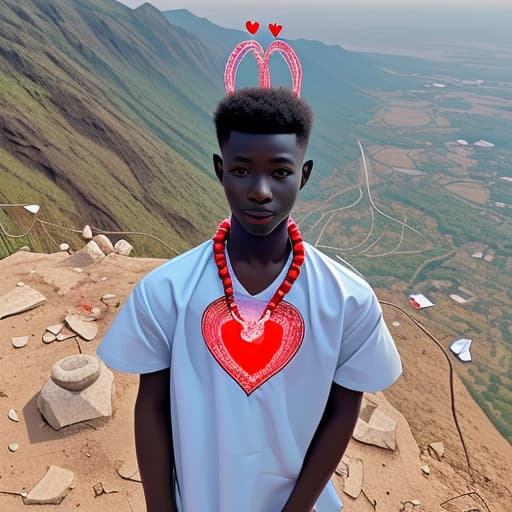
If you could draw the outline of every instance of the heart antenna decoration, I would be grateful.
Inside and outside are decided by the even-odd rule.
[[[260,88],[271,88],[271,80],[269,66],[269,60],[272,54],[276,52],[280,53],[286,62],[290,70],[292,81],[292,89],[295,94],[300,97],[301,86],[302,82],[302,69],[299,58],[289,44],[281,40],[275,40],[264,50],[260,43],[254,40],[247,40],[238,44],[234,49],[228,59],[225,69],[224,78],[226,93],[230,94],[234,93],[236,86],[236,79],[238,68],[242,60],[248,53],[252,53],[258,65],[259,79]],[[246,22],[246,29],[254,35],[259,30],[259,22],[250,20]],[[269,29],[276,38],[282,30],[282,25],[275,23],[269,25]]]

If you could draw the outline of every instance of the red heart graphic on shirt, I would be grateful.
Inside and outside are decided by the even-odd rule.
[[[268,25],[269,29],[275,38],[276,37],[277,37],[283,28],[282,25],[275,23],[273,23]]]
[[[250,34],[251,33],[252,35],[256,34],[259,29],[260,25],[259,22],[255,21],[248,20],[246,23],[246,28]]]
[[[227,307],[225,298],[221,297],[210,304],[203,314],[201,328],[207,347],[219,364],[244,390],[248,395],[285,367],[294,356],[300,347],[304,334],[304,322],[298,310],[292,305],[284,301],[280,302],[265,325],[263,336],[251,342],[244,341],[240,335],[242,326],[231,317]]]

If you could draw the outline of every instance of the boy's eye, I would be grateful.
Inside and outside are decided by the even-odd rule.
[[[230,172],[235,176],[245,176],[249,174],[249,170],[246,168],[240,167],[238,167],[234,169]]]
[[[273,173],[274,176],[279,179],[284,178],[293,173],[290,170],[283,168],[280,169],[276,169]]]

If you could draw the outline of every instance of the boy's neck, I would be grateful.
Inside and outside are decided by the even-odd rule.
[[[227,249],[229,254],[230,261],[234,264],[243,262],[250,263],[255,263],[263,265],[274,263],[284,262],[288,257],[291,247],[288,232],[288,217],[280,224],[268,236],[254,236],[247,232],[233,215],[231,219],[231,228],[228,237]]]

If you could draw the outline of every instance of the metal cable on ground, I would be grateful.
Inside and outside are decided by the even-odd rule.
[[[452,362],[450,358],[439,341],[418,321],[398,305],[384,300],[378,300],[381,304],[396,308],[418,327],[437,345],[444,355],[448,363],[449,367],[450,385],[451,407],[453,419],[463,448],[468,468],[470,475],[473,468],[470,462],[468,451],[465,442],[458,420],[455,404],[454,379],[453,376],[454,372]]]

